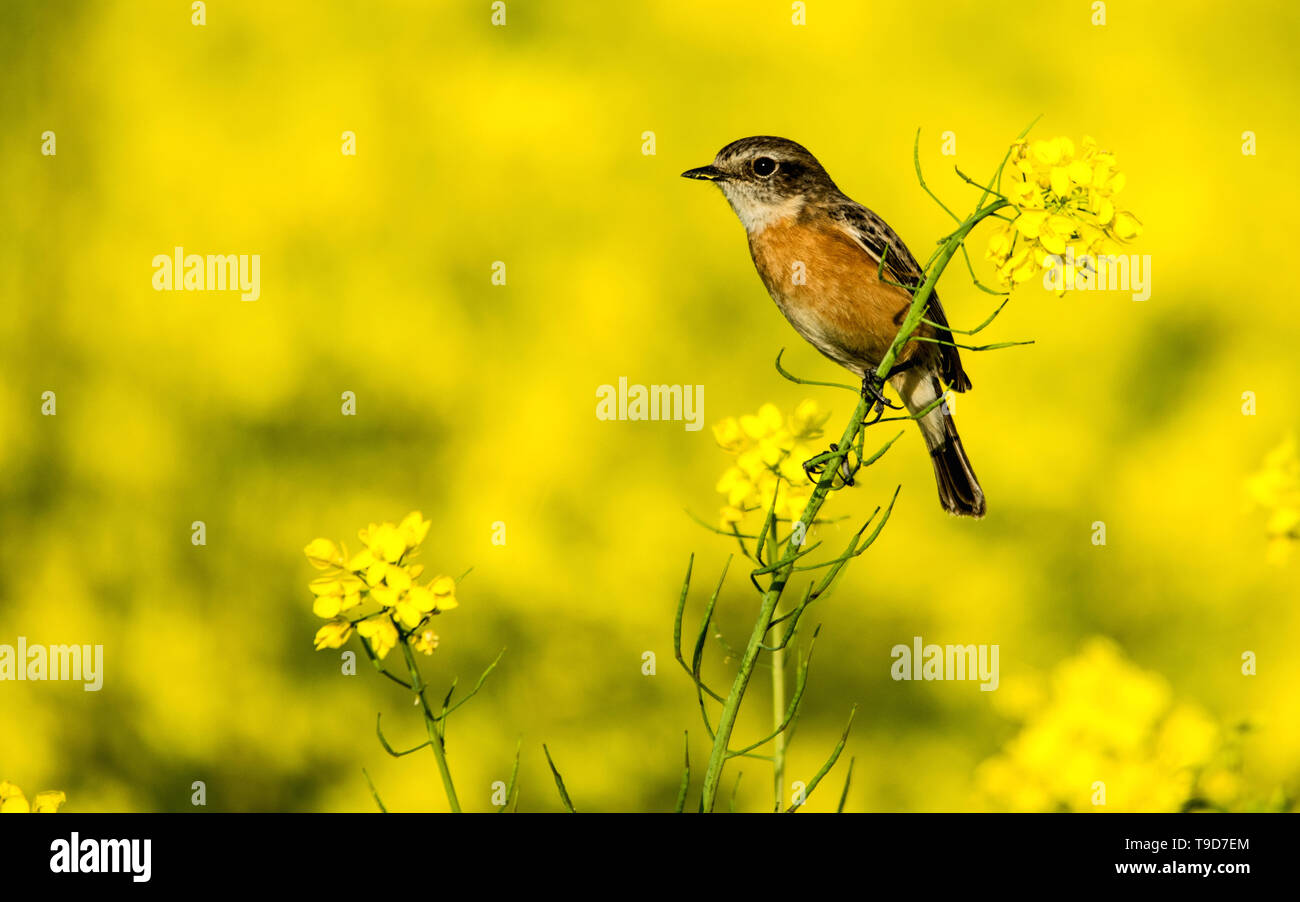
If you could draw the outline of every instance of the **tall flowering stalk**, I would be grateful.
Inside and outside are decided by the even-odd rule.
[[[803,544],[801,536],[791,529],[783,535],[781,531],[800,518],[810,500],[813,488],[801,463],[814,455],[831,412],[822,410],[815,400],[804,400],[787,418],[772,404],[764,404],[756,414],[728,418],[714,427],[714,436],[721,448],[734,456],[734,463],[725,471],[716,488],[727,499],[720,515],[720,528],[738,536],[742,551],[748,552],[738,529],[750,516],[770,509],[773,516],[762,541],[767,559],[774,559],[787,543]],[[786,717],[786,649],[784,645],[771,649],[773,723],[778,729]],[[773,788],[777,804],[782,800],[787,732],[780,728],[772,737]]]
[[[456,579],[442,575],[421,583],[425,567],[414,561],[431,525],[416,510],[398,523],[372,524],[358,533],[363,547],[354,555],[328,539],[318,537],[303,550],[311,566],[326,572],[308,585],[314,597],[313,612],[328,621],[315,633],[316,650],[343,647],[355,633],[367,657],[381,674],[414,694],[426,724],[427,741],[399,753],[386,741],[377,715],[376,732],[383,749],[394,757],[405,756],[428,746],[433,752],[451,811],[460,812],[461,808],[445,754],[445,732],[447,716],[475,695],[501,658],[501,654],[490,664],[468,695],[453,704],[451,700],[456,687],[455,681],[436,710],[427,697],[427,688],[415,654],[431,655],[440,643],[432,627],[433,618],[458,607]],[[409,681],[385,669],[384,660],[400,646]],[[372,783],[371,791],[381,811],[386,809]],[[514,776],[505,796],[507,806],[514,793]]]
[[[772,761],[777,811],[782,809],[786,741],[798,717],[807,682],[812,640],[796,672],[795,685],[787,703],[784,657],[809,606],[829,593],[843,568],[870,547],[890,517],[898,492],[896,488],[882,514],[879,506],[835,558],[808,563],[822,542],[807,542],[832,494],[855,484],[856,474],[886,453],[901,433],[866,455],[865,429],[879,422],[920,418],[944,402],[942,398],[910,416],[869,419],[874,401],[861,395],[838,441],[826,451],[800,461],[810,442],[819,438],[826,418],[814,402],[804,402],[787,421],[774,407],[766,406],[754,417],[725,421],[714,430],[720,445],[738,456],[717,486],[728,498],[717,532],[733,537],[753,567],[748,576],[759,596],[757,613],[729,690],[724,694],[709,687],[702,677],[704,647],[727,568],[707,602],[689,664],[683,652],[681,638],[694,561],[693,556],[684,581],[674,622],[675,657],[692,679],[711,748],[700,794],[699,811],[715,811],[725,765],[736,757],[756,757]],[[972,231],[987,218],[1002,222],[988,249],[1004,282],[1011,287],[1057,264],[1050,251],[1083,241],[1079,248],[1101,250],[1099,234],[1107,240],[1133,237],[1141,227],[1130,214],[1117,211],[1111,198],[1123,185],[1113,173],[1113,158],[1102,155],[1087,141],[1083,160],[1073,160],[1073,144],[1064,138],[1026,144],[1022,132],[986,185],[957,174],[982,193],[965,219],[956,215],[927,187],[919,165],[919,131],[914,160],[920,186],[955,220],[955,228],[942,239],[926,264],[906,316],[874,375],[883,386],[908,341],[940,341],[915,334],[926,319],[928,303],[945,268],[960,252],[978,289],[1003,296],[976,280],[965,245]],[[731,745],[738,714],[761,655],[772,655],[773,731],[736,749]],[[797,811],[836,763],[846,743],[856,706],[830,756],[785,810]],[[817,572],[791,605],[784,600],[788,586],[803,574]],[[857,387],[799,379],[782,368],[779,354],[775,365],[782,376],[800,384],[845,388],[857,393]],[[951,329],[957,335],[974,335],[989,325],[1005,306],[1005,299],[981,325],[968,330]],[[955,344],[969,351],[992,350],[1024,342],[977,345]],[[688,759],[677,808],[683,811],[690,781]],[[1014,161],[1013,187],[1002,193],[1004,170]],[[756,532],[741,531],[747,517],[762,513]],[[716,727],[710,717],[711,702],[720,706]],[[759,755],[756,750],[771,744],[772,755]],[[848,789],[847,779],[839,804],[842,809]]]

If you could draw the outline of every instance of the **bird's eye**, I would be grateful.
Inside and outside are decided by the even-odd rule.
[[[773,174],[776,170],[778,166],[777,162],[768,157],[760,157],[755,159],[752,165],[753,172],[760,177],[767,177]]]

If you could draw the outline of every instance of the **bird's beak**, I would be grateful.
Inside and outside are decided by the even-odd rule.
[[[691,169],[681,174],[683,178],[702,180],[716,181],[725,179],[725,173],[713,165]]]

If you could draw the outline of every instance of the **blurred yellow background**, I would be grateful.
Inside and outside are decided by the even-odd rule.
[[[1263,513],[1250,507],[1243,484],[1300,418],[1300,317],[1288,268],[1297,195],[1297,6],[1285,3],[1111,3],[1102,27],[1087,4],[810,1],[801,27],[787,2],[507,3],[507,24],[494,28],[490,3],[212,2],[198,27],[186,2],[31,3],[0,9],[0,642],[103,644],[103,691],[62,683],[0,683],[0,780],[68,793],[67,811],[186,811],[197,779],[213,811],[373,811],[363,766],[392,810],[445,810],[432,755],[388,758],[373,735],[376,711],[399,748],[424,738],[409,696],[368,669],[343,677],[337,652],[316,652],[304,544],[421,509],[434,523],[422,558],[437,571],[469,574],[426,673],[435,687],[470,682],[503,646],[508,651],[486,688],[450,721],[448,756],[465,808],[484,811],[522,739],[521,810],[560,808],[539,744],[548,743],[579,810],[669,810],[677,794],[683,729],[690,729],[697,784],[707,752],[690,683],[671,660],[671,618],[689,553],[697,554],[692,618],[733,545],[690,520],[717,516],[716,480],[728,462],[709,433],[670,422],[602,422],[594,416],[597,386],[628,382],[704,385],[705,423],[812,396],[834,411],[829,432],[842,429],[850,396],[782,381],[772,359],[811,379],[846,378],[791,331],[755,277],[737,221],[713,188],[677,178],[739,136],[774,133],[806,144],[848,194],[882,214],[922,258],[949,226],[911,170],[915,130],[930,186],[959,210],[974,202],[951,168],[986,177],[1020,128],[1042,112],[1035,136],[1090,134],[1118,154],[1154,269],[1150,301],[1111,291],[1057,297],[1027,285],[981,340],[1035,339],[1035,346],[964,356],[976,388],[957,407],[963,439],[990,500],[984,522],[947,518],[915,429],[826,511],[855,518],[822,530],[834,548],[901,483],[899,506],[879,540],[808,620],[824,624],[788,777],[807,780],[828,754],[853,703],[862,705],[843,760],[808,807],[834,808],[849,755],[856,759],[848,810],[976,810],[1033,806],[979,774],[1020,732],[1017,704],[1097,636],[1224,728],[1252,724],[1241,753],[1241,803],[1300,792],[1299,562],[1268,564]],[[890,680],[890,648],[920,635],[928,642],[1000,644],[1002,687]],[[261,254],[262,296],[152,290],[152,258],[178,245],[195,254]],[[993,308],[956,263],[940,283],[950,320],[969,328]],[[756,602],[739,568],[720,599],[720,628],[739,646]],[[770,770],[745,760],[736,806],[770,807]],[[766,732],[770,711],[761,670],[736,735],[747,742]],[[720,686],[729,672],[714,644],[708,672]],[[939,155],[942,132],[956,134],[956,159]],[[356,392],[357,416],[340,415],[342,392]],[[207,546],[190,544],[194,520],[207,523]],[[57,416],[40,415],[44,391],[57,393]],[[1258,676],[1241,675],[1244,651],[1258,655]],[[57,133],[57,156],[40,154],[44,131]],[[1258,155],[1242,155],[1242,132],[1257,133]],[[641,674],[643,651],[657,653],[657,675]],[[356,133],[356,157],[341,154],[342,132]],[[1093,521],[1106,522],[1107,546],[1093,545]],[[507,284],[491,284],[493,261],[506,263]]]

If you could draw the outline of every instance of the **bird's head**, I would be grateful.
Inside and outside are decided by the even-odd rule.
[[[720,149],[712,164],[683,172],[682,177],[715,182],[721,189],[735,212],[749,231],[763,228],[767,223],[799,212],[806,203],[819,201],[839,191],[817,159],[801,145],[784,138],[757,135],[735,141]]]

